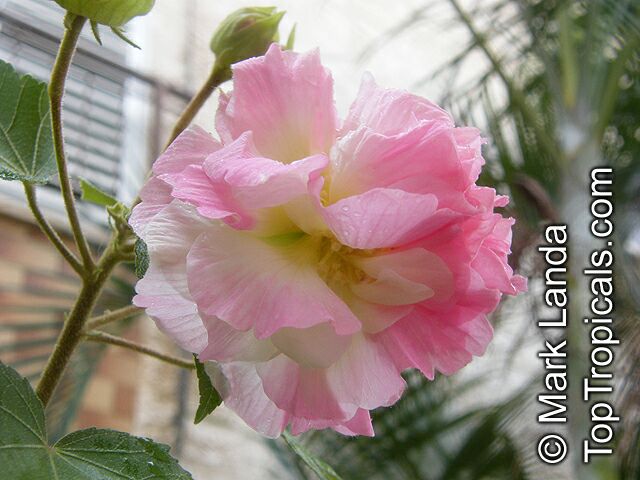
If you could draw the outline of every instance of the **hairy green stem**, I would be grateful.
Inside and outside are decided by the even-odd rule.
[[[120,237],[116,237],[109,245],[94,269],[91,276],[83,279],[82,287],[73,307],[66,320],[64,326],[37,386],[36,392],[45,407],[49,401],[74,351],[82,337],[84,324],[92,311],[105,283],[115,267],[121,259],[117,244]]]
[[[31,211],[42,231],[63,257],[78,274],[82,276],[84,272],[82,265],[76,256],[70,251],[57,233],[46,219],[39,208],[37,201],[35,187],[31,184],[27,182],[23,182],[26,198]]]
[[[187,369],[194,369],[195,365],[191,362],[182,359],[177,357],[160,352],[145,346],[123,338],[99,331],[93,331],[83,334],[86,340],[95,342],[108,344],[122,347],[143,354],[147,355],[170,364]]]
[[[75,201],[66,161],[64,146],[62,114],[62,104],[66,80],[79,37],[86,20],[84,17],[68,15],[65,21],[66,27],[51,74],[48,90],[50,102],[53,141],[60,186],[71,229],[83,263],[85,275],[89,275],[94,265],[89,245],[83,233],[75,205]]]
[[[122,320],[139,315],[143,312],[142,308],[131,305],[116,310],[107,312],[88,321],[85,328],[85,331],[89,331],[103,326],[116,321]]]

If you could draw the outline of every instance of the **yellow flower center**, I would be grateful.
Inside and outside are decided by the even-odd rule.
[[[284,248],[289,251],[292,259],[297,258],[300,262],[313,265],[321,279],[337,294],[343,293],[348,286],[363,282],[372,282],[376,280],[367,274],[354,262],[359,258],[366,258],[379,254],[380,250],[367,250],[357,249],[341,244],[335,237],[327,235],[310,235],[299,231],[290,233],[264,238],[262,239],[272,245]]]
[[[360,268],[354,260],[358,258],[364,258],[372,256],[378,253],[374,250],[365,250],[352,248],[342,244],[333,237],[323,236],[317,239],[316,252],[316,268],[319,275],[323,280],[332,290],[338,294],[344,293],[347,288],[351,285],[366,282],[373,282],[376,280],[371,277]]]

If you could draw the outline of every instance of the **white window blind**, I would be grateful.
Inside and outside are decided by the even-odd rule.
[[[77,194],[77,177],[83,177],[109,194],[124,200],[133,198],[160,143],[159,137],[165,129],[162,123],[169,118],[175,118],[188,100],[188,95],[127,68],[126,61],[127,49],[131,48],[105,28],[100,29],[103,46],[99,46],[93,38],[90,29],[85,28],[68,77],[64,107],[65,141],[70,173],[74,179],[74,188]],[[62,33],[63,10],[52,0],[0,0],[0,59],[10,63],[22,73],[27,73],[44,81],[48,80]],[[48,213],[64,216],[62,203],[57,192],[57,180],[54,176],[49,184],[39,191],[40,202]],[[89,220],[100,230],[106,226],[106,217],[102,209],[89,205],[80,205],[80,215]],[[22,191],[18,183],[0,181],[0,200],[22,201]]]

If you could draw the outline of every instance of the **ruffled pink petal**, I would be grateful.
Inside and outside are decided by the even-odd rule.
[[[429,287],[421,283],[409,280],[391,269],[387,269],[380,272],[377,278],[373,281],[365,281],[351,285],[351,291],[361,298],[369,302],[384,305],[392,306],[411,305],[422,301],[432,297],[435,293]]]
[[[492,216],[494,221],[490,222],[492,228],[488,236],[484,238],[473,260],[471,265],[482,277],[487,288],[496,289],[505,294],[514,295],[527,290],[527,283],[525,278],[514,274],[512,269],[508,263],[508,256],[510,252],[511,236],[511,227],[514,222],[514,219],[507,219],[496,214]]]
[[[492,312],[498,305],[502,292],[491,283],[496,279],[486,280],[472,265],[482,248],[482,242],[491,235],[492,230],[485,230],[487,237],[474,239],[475,234],[467,229],[467,223],[472,222],[479,228],[484,229],[484,224],[472,218],[464,222],[462,229],[456,225],[441,230],[418,242],[421,247],[433,253],[443,260],[447,267],[452,273],[454,281],[454,290],[452,296],[445,301],[437,301],[437,295],[423,302],[423,306],[434,316],[447,319],[457,325],[470,320],[480,315],[486,315]],[[517,275],[511,278],[511,285],[519,284]],[[491,228],[495,227],[495,222],[490,222]],[[506,263],[505,255],[502,269]],[[508,290],[503,293],[509,293],[511,286]]]
[[[188,289],[186,273],[186,255],[195,238],[207,227],[208,223],[196,215],[191,208],[175,201],[158,213],[147,227],[146,238],[150,260],[150,265],[144,277],[136,285],[137,294],[132,301],[135,305],[145,308],[147,313],[156,323],[161,330],[169,335],[184,349],[198,354],[207,345],[207,332],[199,315]]]
[[[271,360],[257,365],[257,371],[262,380],[265,393],[279,408],[288,412],[294,417],[299,417],[314,420],[328,420],[336,423],[351,419],[357,410],[355,404],[342,403],[336,398],[336,394],[330,386],[327,379],[327,371],[323,369],[303,367],[285,355],[280,355]]]
[[[373,437],[374,433],[370,415],[368,411],[363,409],[358,409],[352,418],[341,423],[329,420],[312,420],[296,417],[292,418],[290,423],[291,433],[294,435],[298,435],[312,429],[318,430],[330,428],[344,435],[351,436],[359,435]]]
[[[364,127],[352,132],[338,140],[332,158],[331,178],[329,200],[332,202],[377,188],[391,188],[413,193],[436,195],[439,208],[446,208],[470,215],[474,210],[465,196],[465,192],[470,184],[467,173],[460,161],[452,127],[445,125],[423,124],[408,132],[392,136],[385,136]]]
[[[178,263],[186,265],[186,256],[197,237],[209,228],[216,225],[209,220],[198,215],[194,208],[179,201],[175,200],[164,209],[147,225],[146,234],[148,252],[151,260],[157,260],[162,263]]]
[[[422,124],[443,124],[453,128],[453,121],[448,113],[430,101],[402,90],[384,89],[379,87],[370,73],[364,73],[359,92],[355,100],[351,106],[342,128],[342,134],[355,130],[362,126],[367,126],[372,130],[384,135],[389,136],[407,132]]]
[[[225,406],[231,409],[245,421],[251,428],[268,437],[273,438],[279,437],[290,420],[290,414],[278,408],[264,393],[262,381],[256,371],[256,364],[247,362],[221,363],[219,367],[224,377],[213,376],[214,384],[223,397]]]
[[[418,368],[428,379],[434,379],[435,369],[447,375],[454,373],[472,360],[473,355],[479,356],[483,354],[492,337],[492,329],[484,314],[480,314],[467,321],[461,322],[455,318],[456,312],[450,311],[451,316],[444,316],[433,314],[424,308],[418,307],[410,314],[387,329],[374,336],[375,341],[384,347],[393,358],[397,367],[401,370],[408,368]],[[460,312],[456,315],[465,315]]]
[[[511,230],[515,220],[510,218],[505,218],[498,214],[493,212],[493,206],[502,201],[502,197],[497,196],[494,189],[483,187],[475,187],[470,190],[470,196],[481,210],[479,214],[465,221],[462,226],[463,237],[472,258],[471,265],[484,279],[486,287],[492,289],[497,289],[503,293],[514,295],[522,291],[526,291],[526,280],[519,276],[515,276],[508,262],[512,235]]]
[[[332,427],[335,431],[344,435],[351,436],[361,435],[370,437],[374,437],[374,432],[370,414],[368,410],[359,408],[355,415],[348,421],[343,423],[343,424]]]
[[[128,221],[135,233],[144,240],[146,228],[156,215],[173,200],[171,193],[171,188],[167,183],[155,177],[151,177],[140,191],[140,196],[141,202],[134,207]]]
[[[351,310],[358,318],[361,322],[363,332],[368,333],[376,333],[387,328],[394,323],[408,314],[414,308],[410,305],[390,306],[367,301],[353,294],[344,298]]]
[[[432,229],[431,221],[438,204],[436,197],[428,194],[415,194],[395,189],[377,188],[355,196],[343,199],[323,209],[323,216],[328,226],[342,244],[355,248],[364,249],[395,247],[414,241],[424,235],[425,228]]]
[[[445,312],[447,308],[457,308],[456,315],[452,315],[452,318],[457,319],[461,318],[466,319],[471,318],[480,314],[486,314],[490,313],[496,309],[503,293],[498,290],[487,288],[486,284],[482,276],[475,269],[470,269],[467,277],[467,283],[461,288],[462,282],[458,283],[458,291],[455,297],[455,303],[451,302],[444,305],[435,305],[425,302],[426,305],[436,312],[440,309]],[[457,323],[461,323],[459,319]]]
[[[325,368],[336,362],[348,348],[351,342],[351,335],[340,336],[336,334],[332,326],[328,323],[313,326],[305,329],[285,327],[280,329],[270,337],[271,342],[283,353],[302,366],[310,368]]]
[[[201,165],[207,156],[212,153],[221,148],[221,144],[212,137],[209,133],[197,126],[191,126],[181,133],[159,158],[155,161],[152,168],[154,175],[158,176],[163,175],[170,177],[170,176],[181,172],[190,165]]]
[[[322,208],[320,200],[325,181],[323,176],[316,178],[312,178],[309,182],[309,188],[308,195],[301,196],[291,200],[284,206],[284,210],[291,221],[301,230],[309,234],[321,234],[326,233],[327,227],[321,214]]]
[[[203,168],[214,185],[228,186],[234,200],[246,209],[255,209],[281,205],[297,197],[308,193],[308,185],[311,180],[319,177],[328,164],[328,158],[324,155],[315,155],[286,164],[270,159],[257,156],[253,153],[251,132],[247,132],[239,137],[234,143],[208,157]]]
[[[173,187],[172,194],[175,198],[195,206],[199,214],[206,218],[222,220],[231,226],[238,229],[248,229],[254,226],[255,222],[250,213],[243,209],[234,199],[229,185],[213,184],[201,165],[191,165],[180,173],[172,176]]]
[[[384,345],[399,369],[418,368],[429,378],[433,378],[436,369],[448,375],[471,361],[473,355],[481,355],[491,339],[491,328],[485,316],[495,309],[502,294],[496,289],[487,288],[483,277],[469,265],[483,242],[479,239],[470,241],[471,235],[458,225],[443,229],[420,241],[421,246],[439,257],[453,274],[453,293],[438,300],[435,296],[414,307],[412,313],[395,323],[389,328],[373,336],[375,340]],[[475,222],[475,227],[484,228],[482,222]],[[486,236],[492,232],[484,229]]]
[[[373,430],[368,410],[357,409],[351,418],[343,421],[334,420],[312,419],[292,416],[290,413],[278,408],[264,392],[263,383],[256,370],[256,364],[247,362],[234,362],[219,365],[219,371],[213,367],[207,367],[216,387],[223,397],[225,406],[231,409],[243,419],[249,426],[266,436],[273,438],[278,437],[289,423],[292,434],[297,435],[311,429],[320,429],[331,428],[346,435],[360,435],[373,436]]]
[[[454,136],[456,143],[459,157],[466,172],[470,182],[475,182],[479,177],[481,169],[485,162],[481,152],[482,145],[486,143],[485,139],[481,137],[480,132],[477,128],[470,127],[454,128]]]
[[[143,279],[138,282],[136,286],[137,295],[133,298],[133,304],[139,307],[145,308],[146,313],[154,320],[159,329],[169,336],[182,348],[190,352],[199,353],[207,346],[207,332],[198,313],[197,307],[185,292],[186,288],[186,277],[184,265],[159,265],[152,262]]]
[[[257,362],[266,361],[276,356],[279,352],[270,340],[260,340],[255,337],[251,331],[244,332],[235,329],[225,322],[211,316],[200,314],[207,331],[208,337],[207,345],[199,354],[199,359],[203,361],[211,360],[219,362]]]
[[[497,195],[496,198],[494,207],[506,207],[509,203],[510,200],[508,196],[504,195]]]
[[[274,43],[264,56],[247,60],[233,66],[234,90],[230,97],[222,96],[216,120],[216,127],[224,143],[229,143],[248,130],[253,132],[257,148],[263,156],[287,163],[319,153],[328,153],[335,138],[337,121],[333,98],[333,84],[330,72],[321,65],[318,51],[301,54],[283,50]]]
[[[267,338],[283,327],[306,328],[329,321],[338,335],[346,335],[359,330],[361,324],[340,298],[333,293],[317,274],[313,261],[306,257],[310,253],[301,240],[290,245],[275,246],[259,239],[223,226],[215,226],[199,237],[187,257],[189,288],[200,309],[205,313],[219,318],[239,330],[253,329],[257,338]]]
[[[523,292],[527,292],[528,290],[528,282],[527,278],[521,275],[515,275],[513,276],[511,281],[513,286],[518,293]]]
[[[191,126],[180,135],[154,163],[152,168],[154,176],[150,178],[141,190],[140,195],[141,202],[133,209],[129,222],[137,235],[144,239],[146,226],[158,212],[172,201],[172,187],[175,182],[176,176],[181,176],[188,167],[202,164],[207,156],[222,146],[208,133],[198,126]]]
[[[391,405],[399,399],[406,385],[388,352],[380,345],[365,334],[354,335],[351,346],[338,362],[329,368],[326,374],[329,386],[337,399],[343,404],[349,403],[368,410]]]
[[[404,279],[428,287],[431,294],[428,298],[434,297],[441,302],[449,299],[454,292],[454,281],[452,272],[443,260],[433,253],[421,248],[413,248],[408,250],[395,251],[370,257],[364,257],[356,259],[354,263],[372,278],[379,279],[387,272],[392,272]],[[419,303],[420,300],[410,303]]]
[[[515,223],[515,219],[501,217],[500,215],[496,214],[498,218],[493,227],[492,234],[484,240],[483,245],[493,250],[498,254],[506,261],[508,256],[511,252],[512,231],[512,227]]]
[[[515,295],[518,291],[513,283],[513,272],[509,265],[505,262],[492,250],[483,246],[478,252],[471,265],[475,270],[481,274],[484,280],[486,287],[490,289],[496,289],[504,293]]]
[[[308,194],[310,182],[320,177],[321,173],[328,165],[328,158],[323,155],[316,155],[286,164],[265,158],[259,157],[253,143],[251,132],[246,132],[229,145],[208,156],[203,165],[191,165],[178,174],[174,174],[165,181],[172,183],[173,187],[172,196],[196,206],[199,213],[205,217],[222,220],[229,225],[237,229],[245,229],[268,228],[273,218],[262,219],[267,213],[258,210],[285,204],[297,198]],[[288,219],[281,227],[285,231],[293,226]]]

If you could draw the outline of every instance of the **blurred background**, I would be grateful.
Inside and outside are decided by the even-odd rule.
[[[65,105],[66,138],[73,176],[85,178],[122,201],[134,198],[152,161],[157,157],[177,116],[206,77],[214,59],[207,46],[214,29],[225,16],[241,6],[273,5],[286,12],[281,29],[283,37],[297,24],[296,51],[319,48],[325,65],[333,71],[337,109],[343,116],[356,94],[363,71],[371,71],[381,86],[408,89],[450,109],[458,125],[474,125],[484,131],[486,167],[479,181],[513,197],[505,214],[516,217],[511,264],[530,280],[530,293],[504,302],[492,319],[497,334],[487,353],[454,376],[429,382],[408,371],[409,390],[395,407],[374,412],[375,439],[350,439],[327,431],[304,435],[301,440],[346,479],[640,479],[640,339],[638,317],[640,298],[640,168],[640,2],[631,0],[560,1],[550,0],[406,0],[397,3],[380,0],[282,0],[277,2],[224,0],[158,0],[151,13],[128,24],[126,34],[142,48],[136,50],[104,31],[102,47],[85,31],[71,73]],[[535,445],[541,433],[535,396],[542,388],[542,364],[535,355],[544,343],[535,320],[545,313],[541,303],[543,261],[536,252],[543,224],[550,221],[580,225],[579,206],[588,201],[587,177],[593,165],[611,165],[615,172],[616,332],[622,343],[616,354],[616,391],[612,399],[622,419],[615,436],[615,454],[584,468],[572,458],[551,470],[536,460]],[[196,479],[302,479],[314,477],[277,441],[264,440],[223,407],[198,426],[191,424],[196,402],[195,380],[190,373],[122,350],[87,344],[79,350],[50,408],[50,433],[56,438],[72,427],[98,426],[126,430],[167,443]],[[0,196],[0,359],[36,382],[78,285],[74,276],[32,223],[19,184],[1,181]],[[0,0],[0,58],[39,78],[47,79],[62,31],[62,10],[51,0]],[[96,312],[130,304],[135,275],[123,267],[109,285]],[[138,341],[175,349],[143,316],[112,328],[115,332]],[[82,203],[79,208],[93,244],[101,246],[108,235],[105,210]],[[40,189],[41,204],[55,226],[65,228],[63,206],[54,182]],[[196,120],[212,132],[217,98],[215,94]],[[572,262],[579,265],[590,246],[574,239]],[[586,428],[577,414],[567,435],[577,435]],[[587,306],[578,281],[571,296]],[[569,359],[576,373],[585,368],[578,356]]]

